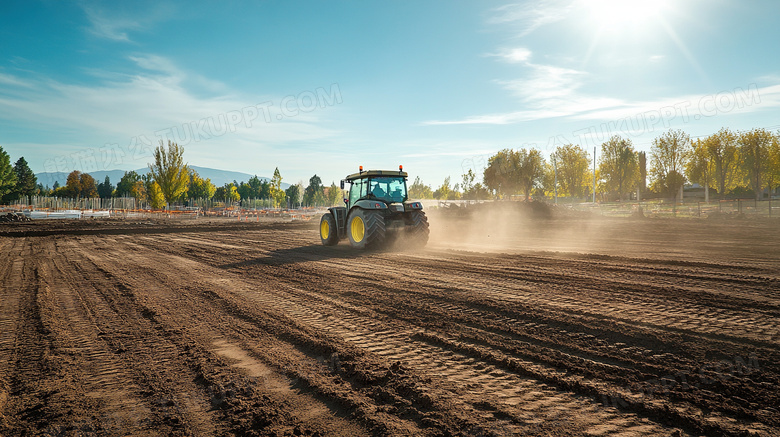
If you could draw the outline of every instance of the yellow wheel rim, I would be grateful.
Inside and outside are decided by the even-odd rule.
[[[327,220],[322,220],[321,223],[320,227],[321,237],[323,239],[328,239],[330,231],[330,229],[329,224]]]
[[[357,244],[363,240],[365,233],[365,228],[364,223],[361,217],[354,217],[351,223],[351,234],[353,239]]]

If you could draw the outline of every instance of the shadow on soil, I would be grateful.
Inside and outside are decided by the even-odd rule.
[[[269,251],[266,256],[251,259],[235,263],[221,265],[220,268],[228,269],[241,268],[256,265],[271,265],[275,266],[293,264],[304,262],[339,259],[352,259],[359,258],[379,253],[385,252],[385,250],[369,250],[361,251],[344,244],[329,247],[318,244]]]

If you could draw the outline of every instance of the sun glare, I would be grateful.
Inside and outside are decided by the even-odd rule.
[[[641,31],[647,24],[658,21],[668,6],[668,2],[661,0],[583,0],[583,5],[589,16],[589,21],[595,25],[599,31]]]

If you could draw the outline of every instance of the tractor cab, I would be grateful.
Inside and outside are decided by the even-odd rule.
[[[346,181],[350,183],[349,196],[346,200],[348,210],[360,200],[380,201],[388,205],[394,203],[401,204],[407,200],[407,189],[406,182],[407,174],[399,170],[398,172],[380,171],[372,171],[359,173],[348,176],[342,184]]]

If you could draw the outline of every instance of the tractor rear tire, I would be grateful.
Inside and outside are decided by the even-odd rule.
[[[323,245],[328,246],[332,246],[338,244],[339,240],[338,235],[338,230],[337,225],[335,219],[331,213],[327,213],[322,216],[320,224],[320,231],[321,241]]]
[[[371,249],[380,247],[384,244],[386,236],[386,227],[383,215],[381,211],[367,210],[356,208],[350,214],[347,221],[347,234],[352,247],[359,249]]]
[[[419,247],[423,247],[426,245],[429,238],[429,224],[425,212],[421,211],[413,211],[410,215],[410,219],[411,225],[407,234],[407,239],[412,246]]]

